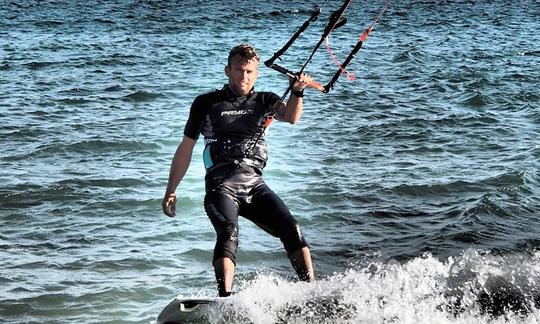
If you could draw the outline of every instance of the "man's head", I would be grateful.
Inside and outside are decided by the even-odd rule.
[[[231,49],[228,58],[228,64],[225,68],[225,73],[229,79],[228,84],[232,91],[239,95],[247,95],[253,87],[258,76],[259,55],[253,47],[247,44],[241,44]]]

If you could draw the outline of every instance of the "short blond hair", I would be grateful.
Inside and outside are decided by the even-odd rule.
[[[260,59],[259,55],[253,46],[250,45],[246,43],[243,43],[232,48],[229,53],[228,58],[228,66],[231,66],[232,58],[237,55],[241,57],[242,60],[248,61],[254,59],[258,61],[260,61]]]

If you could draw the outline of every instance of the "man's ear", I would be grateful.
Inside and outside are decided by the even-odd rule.
[[[227,77],[230,77],[231,71],[230,67],[227,65],[226,65],[224,69],[224,71]]]

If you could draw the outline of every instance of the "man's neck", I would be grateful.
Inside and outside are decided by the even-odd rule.
[[[226,87],[226,88],[233,96],[238,97],[244,97],[249,95],[254,92],[254,86],[248,93],[244,94],[241,94],[235,91],[230,85],[231,84],[227,84]]]

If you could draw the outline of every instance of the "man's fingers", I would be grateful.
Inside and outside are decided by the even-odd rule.
[[[176,199],[174,196],[171,200],[170,198],[169,206],[170,216],[173,217],[176,215]]]
[[[296,83],[300,85],[302,89],[306,88],[310,83],[313,83],[313,79],[307,74],[303,73],[301,73],[298,78]]]
[[[176,197],[171,195],[172,196],[165,197],[162,203],[163,212],[168,216],[170,217],[174,217],[176,214]]]

